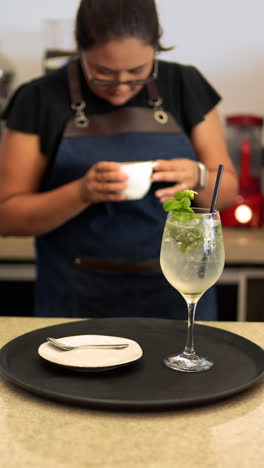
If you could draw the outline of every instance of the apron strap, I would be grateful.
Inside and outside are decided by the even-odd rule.
[[[75,263],[78,267],[83,268],[95,270],[109,271],[114,272],[135,274],[153,272],[161,272],[160,262],[160,258],[155,258],[142,261],[128,262],[116,261],[101,259],[90,257],[75,257]]]
[[[163,125],[168,123],[168,115],[164,110],[162,106],[163,100],[160,96],[159,93],[157,84],[155,80],[152,81],[146,84],[146,87],[148,95],[149,100],[148,101],[150,106],[153,108],[154,112],[154,118],[159,124]]]
[[[71,104],[73,105],[80,104],[81,101],[82,103],[82,95],[79,76],[78,63],[77,64],[78,59],[74,58],[69,61],[67,67],[67,71],[69,88],[71,100]]]
[[[157,88],[157,83],[153,80],[145,85],[147,90],[149,102],[153,107],[153,103],[159,100],[162,101],[162,100],[159,95],[158,86]]]
[[[75,115],[74,120],[76,127],[80,128],[84,128],[88,126],[88,119],[85,114],[84,110],[86,106],[86,102],[83,100],[82,95],[80,81],[78,65],[78,57],[73,59],[68,62],[67,71],[69,88],[70,92],[71,102],[71,108],[75,111]]]

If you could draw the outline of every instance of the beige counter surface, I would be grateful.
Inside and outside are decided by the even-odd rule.
[[[248,390],[234,397],[206,406],[201,407],[143,414],[137,413],[109,412],[76,407],[43,399],[21,389],[0,376],[0,439],[1,465],[5,468],[83,468],[87,467],[114,468],[197,468],[201,467],[206,468],[261,468],[264,456],[263,433],[264,407],[264,379]],[[55,319],[0,317],[0,346],[19,335],[41,327],[69,321],[71,319]],[[259,345],[264,347],[264,323],[244,323],[218,322],[210,324],[239,334],[253,341]]]
[[[260,228],[261,229],[224,228],[224,234],[226,257],[226,262],[236,264],[260,264],[264,265],[264,227]],[[10,260],[15,261],[35,261],[33,238],[29,237],[11,237],[0,237],[0,261]]]

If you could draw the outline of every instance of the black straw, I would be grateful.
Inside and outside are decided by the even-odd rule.
[[[217,174],[215,186],[211,204],[210,213],[214,212],[215,211],[216,203],[218,195],[221,179],[224,166],[225,165],[220,164],[218,168],[218,172]]]

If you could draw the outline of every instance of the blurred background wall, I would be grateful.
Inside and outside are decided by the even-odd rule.
[[[214,85],[223,97],[223,101],[220,105],[219,110],[221,115],[240,112],[264,115],[264,0],[258,0],[188,0],[184,2],[177,0],[156,0],[164,32],[164,45],[174,45],[175,49],[162,55],[165,59],[193,64],[199,68]],[[0,0],[0,57],[4,55],[8,59],[16,74],[13,84],[13,88],[25,81],[42,73],[42,59],[45,42],[43,35],[43,20],[48,19],[74,19],[79,0]],[[72,33],[68,44],[74,44]]]

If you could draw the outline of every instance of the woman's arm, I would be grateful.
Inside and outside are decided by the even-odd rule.
[[[48,164],[47,158],[39,152],[39,139],[37,135],[23,133],[11,130],[6,130],[4,134],[0,156],[0,234],[5,235],[35,235],[44,233],[54,229],[86,208],[87,204],[81,200],[79,182],[68,184],[61,188],[45,193],[38,193],[40,185]]]
[[[219,191],[216,209],[222,209],[232,204],[238,192],[238,178],[231,160],[229,156],[225,139],[221,123],[216,109],[214,108],[205,116],[205,120],[194,127],[191,133],[191,140],[198,159],[201,162],[206,166],[208,170],[206,188],[200,192],[196,199],[199,205],[203,207],[208,207],[208,202],[211,202],[213,192],[214,188],[219,164],[223,164],[224,168]]]
[[[80,213],[90,205],[102,201],[118,201],[124,198],[114,192],[125,189],[124,179],[127,178],[121,172],[118,164],[109,162],[105,163],[101,162],[92,167],[82,178],[50,191],[39,193],[40,185],[48,165],[47,158],[39,150],[39,139],[37,135],[29,134],[7,129],[4,133],[0,155],[0,235],[39,235],[54,230]]]
[[[192,130],[191,135],[191,139],[198,161],[202,162],[207,168],[207,179],[205,189],[201,190],[195,200],[200,207],[210,207],[212,197],[217,173],[219,164],[224,164],[224,169],[219,192],[217,204],[217,209],[222,209],[232,204],[238,192],[238,178],[228,153],[224,135],[218,114],[215,108],[206,115],[204,120],[195,126]],[[195,189],[198,183],[199,177],[199,169],[194,161],[186,159],[174,159],[170,160],[157,160],[155,167],[155,173],[152,180],[159,181],[175,182],[176,184],[156,192],[156,196],[160,198],[161,202],[171,198],[176,191],[181,191],[185,189]]]

